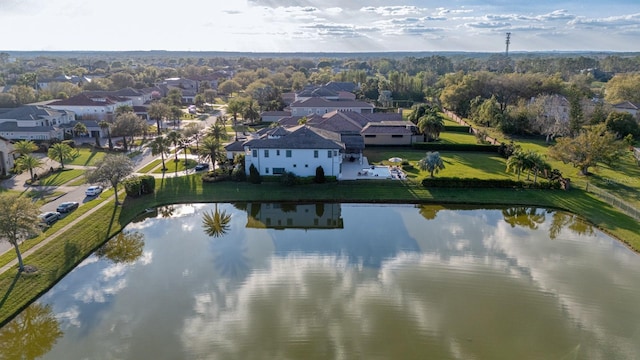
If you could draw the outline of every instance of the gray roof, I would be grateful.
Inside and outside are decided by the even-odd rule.
[[[264,135],[260,138],[247,141],[244,145],[252,148],[267,149],[273,148],[286,149],[344,149],[345,147],[341,140],[340,134],[333,132],[315,128],[305,125],[284,129],[286,134],[279,137],[269,137],[269,135]],[[279,134],[283,132],[278,130]]]
[[[404,124],[395,122],[393,123],[370,123],[362,129],[361,134],[395,134],[410,135],[413,133],[408,125],[411,123],[406,123]]]
[[[16,121],[7,121],[0,124],[0,131],[23,132],[27,133],[38,132],[48,132],[56,130],[57,128],[53,126],[46,126],[24,127],[18,127]]]
[[[224,147],[226,151],[235,152],[243,152],[244,150],[244,141],[234,141],[225,146]]]
[[[9,111],[0,111],[0,119],[17,120],[35,120],[43,118],[41,117],[58,116],[64,113],[70,113],[65,110],[58,110],[47,107],[40,106],[36,105],[25,105],[16,108],[6,109]]]
[[[324,98],[318,97],[312,97],[310,98],[296,101],[289,105],[291,108],[298,107],[322,107],[345,108],[375,108],[372,104],[362,101],[354,100],[329,100]]]

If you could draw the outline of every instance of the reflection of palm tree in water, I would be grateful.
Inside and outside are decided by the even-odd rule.
[[[158,208],[158,211],[163,218],[169,218],[173,216],[175,209],[176,208],[172,205],[166,205],[168,206],[163,206]]]
[[[515,207],[502,210],[503,215],[505,221],[513,227],[520,226],[531,229],[537,229],[539,224],[543,223],[545,219],[545,214],[539,209],[532,207]]]
[[[216,202],[214,211],[210,212],[205,212],[203,216],[203,227],[206,234],[217,239],[211,243],[212,249],[214,253],[214,260],[217,271],[223,276],[234,279],[242,279],[249,272],[248,259],[246,255],[247,249],[246,244],[244,240],[240,241],[236,238],[231,238],[225,237],[230,228],[231,215],[218,209],[218,205]]]
[[[50,305],[42,305],[38,303],[34,303],[25,309],[15,318],[4,326],[0,331],[0,358],[5,359],[35,359],[40,357],[49,352],[59,337],[63,335],[58,322],[51,309]]]

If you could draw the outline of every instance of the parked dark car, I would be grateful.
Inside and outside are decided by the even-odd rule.
[[[56,210],[61,213],[67,213],[74,210],[78,208],[79,204],[78,202],[63,202],[58,206]]]
[[[207,169],[209,169],[209,164],[207,163],[200,163],[195,166],[195,171],[199,171]]]

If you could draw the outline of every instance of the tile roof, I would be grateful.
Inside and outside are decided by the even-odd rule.
[[[318,97],[309,97],[311,98],[296,101],[289,105],[292,108],[320,107],[341,108],[369,108],[373,109],[375,107],[371,104],[363,101],[353,100],[329,100],[324,98]]]
[[[15,120],[36,120],[45,117],[58,116],[64,113],[68,113],[67,111],[59,110],[54,109],[42,106],[34,105],[26,105],[15,108],[12,108],[7,111],[0,111],[0,119]]]
[[[305,125],[299,125],[299,126],[286,129],[286,135],[276,138],[271,138],[267,135],[263,135],[261,138],[249,140],[243,145],[255,148],[263,149],[277,148],[281,149],[285,148],[292,149],[344,149],[344,144],[341,140],[340,134],[333,132],[315,128]],[[279,134],[282,131],[278,130]]]
[[[130,100],[125,98],[109,95],[105,96],[95,95],[90,95],[82,93],[72,97],[66,99],[55,101],[50,103],[49,105],[60,106],[58,105],[71,106],[106,106],[116,104],[124,101],[128,101]],[[93,99],[95,98],[99,98],[105,98],[105,101],[99,101]]]

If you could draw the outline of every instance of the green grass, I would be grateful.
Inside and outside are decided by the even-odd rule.
[[[80,186],[85,184],[86,182],[87,184],[86,178],[83,176],[81,176],[65,184],[65,186]]]
[[[34,189],[30,189],[23,194],[30,198],[34,201],[40,201],[43,203],[47,203],[52,201],[65,194],[65,192],[60,191],[56,191],[49,189],[42,190]]]
[[[179,160],[177,162],[173,157],[165,161],[165,165],[167,169],[164,173],[172,172],[176,172],[185,171],[185,163],[184,159],[179,156]],[[187,159],[187,163],[186,168],[190,169],[196,166],[197,162],[192,159]],[[161,167],[154,170],[153,169],[153,173],[163,173]]]
[[[77,154],[73,160],[65,164],[85,166],[94,166],[96,162],[102,160],[107,152],[103,150],[99,150],[92,148],[91,149],[82,147],[76,149],[78,150]]]
[[[59,186],[65,184],[70,181],[74,179],[79,177],[85,173],[85,170],[79,169],[65,169],[56,172],[40,179],[38,183],[42,186]]]
[[[162,162],[162,160],[161,159],[157,159],[155,160],[154,160],[139,170],[138,172],[143,173],[147,173],[159,166],[161,166]]]
[[[475,135],[467,133],[459,132],[442,132],[439,137],[439,143],[450,144],[477,144],[477,140]]]

